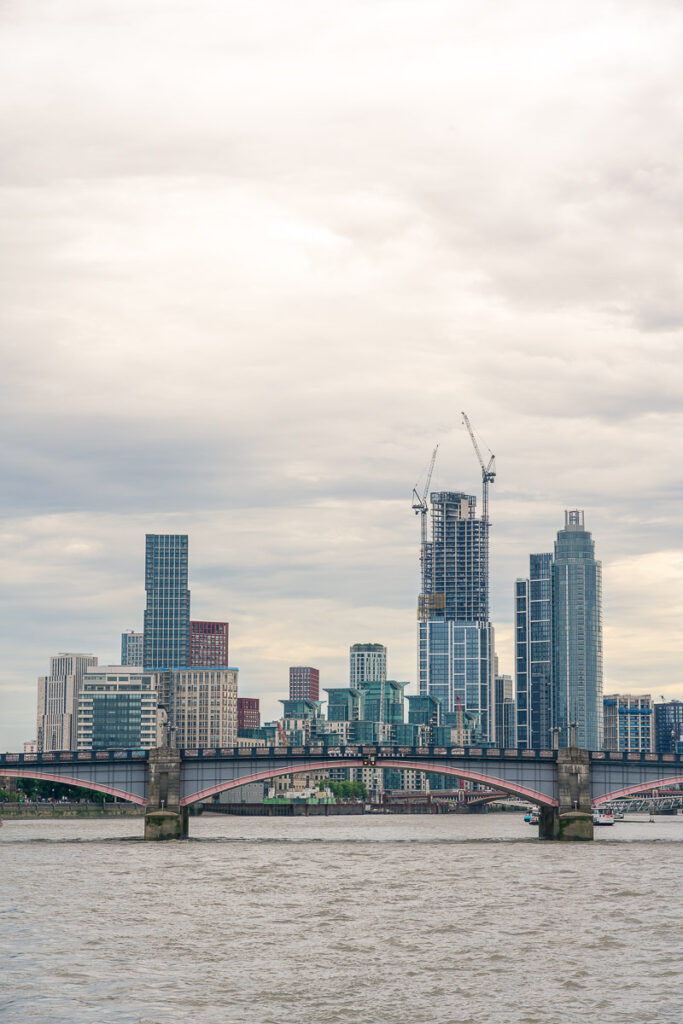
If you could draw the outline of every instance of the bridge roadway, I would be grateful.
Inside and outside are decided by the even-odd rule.
[[[424,771],[476,782],[516,795],[538,804],[541,810],[540,833],[546,838],[592,838],[592,824],[587,828],[592,806],[658,786],[683,782],[683,756],[676,754],[590,752],[572,748],[557,750],[440,747],[352,746],[333,748],[307,747],[122,750],[0,754],[0,775],[49,780],[96,790],[147,806],[149,838],[154,838],[153,817],[166,824],[173,837],[187,834],[187,807],[228,789],[286,774],[368,766]],[[181,823],[177,831],[172,815]]]

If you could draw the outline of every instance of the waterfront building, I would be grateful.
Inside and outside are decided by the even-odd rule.
[[[345,687],[341,688],[325,688],[328,698],[327,718],[329,722],[345,722],[356,721],[361,718],[361,709],[362,695],[360,689],[353,687]]]
[[[445,711],[454,712],[458,704],[479,718],[485,737],[492,737],[494,733],[493,677],[494,633],[489,617],[488,570],[488,520],[476,515],[476,497],[462,492],[442,491],[431,493],[431,540],[426,540],[421,548],[422,588],[418,602],[418,675],[420,695],[438,697]]]
[[[144,614],[143,645],[143,665],[147,671],[187,668],[190,663],[190,592],[188,588],[188,536],[146,534],[145,576],[146,606]]]
[[[654,709],[655,750],[660,753],[674,753],[678,751],[680,742],[683,741],[683,701],[676,700],[666,702],[656,703]]]
[[[350,687],[356,687],[362,682],[382,682],[386,680],[386,671],[387,650],[384,645],[377,643],[356,643],[350,647]]]
[[[523,747],[546,748],[552,745],[553,707],[552,674],[552,553],[530,554],[529,579],[518,579],[515,584],[515,661],[516,683],[516,743]]]
[[[293,700],[300,699],[308,699],[314,701],[319,701],[319,670],[310,666],[295,666],[289,668],[289,698]]]
[[[37,740],[32,740],[30,741],[24,741],[23,746],[23,754],[32,754],[38,752],[38,747]]]
[[[429,695],[417,695],[411,694],[406,696],[408,704],[408,723],[420,726],[432,727],[440,724],[441,706],[441,701],[436,697]]]
[[[554,552],[530,555],[530,574],[528,579],[518,579],[515,584],[515,661],[517,717],[517,744],[524,747],[545,748],[553,746],[556,732],[558,745],[568,747],[574,725],[577,744],[585,749],[600,750],[603,745],[602,585],[601,564],[595,557],[595,546],[590,533],[585,528],[583,510],[566,510],[564,529],[558,531]]]
[[[558,531],[552,566],[552,647],[553,721],[559,732],[559,747],[566,747],[570,744],[571,728],[575,724],[577,746],[590,750],[601,750],[603,746],[603,704],[602,585],[601,562],[595,559],[595,546],[590,533],[585,528],[583,510],[566,510],[564,529]]]
[[[611,694],[603,697],[604,749],[610,751],[643,751],[652,752],[655,748],[654,708],[651,695],[636,696],[629,694]]]
[[[282,725],[288,745],[297,746],[307,745],[316,738],[318,725],[321,720],[321,702],[302,698],[293,700],[289,699],[282,699],[283,711]]]
[[[393,680],[386,680],[373,682],[359,682],[358,688],[361,694],[362,709],[361,718],[367,721],[391,725],[404,722],[404,689],[407,683]]]
[[[238,697],[237,702],[237,725],[238,731],[246,729],[251,730],[256,730],[260,729],[260,702],[259,698]]]
[[[50,674],[38,678],[37,707],[37,749],[42,752],[57,750],[76,750],[78,703],[83,678],[87,669],[97,665],[98,658],[92,654],[70,653],[60,653],[50,659]]]
[[[189,666],[216,667],[229,667],[228,653],[229,624],[225,622],[191,620],[189,624]]]
[[[237,706],[238,672],[237,668],[229,668],[192,666],[165,671],[159,674],[159,702],[168,712],[171,744],[181,748],[210,747],[235,747],[237,737]]]
[[[516,746],[516,707],[513,689],[513,681],[511,676],[503,674],[495,677],[494,689],[495,695],[495,745],[500,748],[512,748]]]
[[[158,746],[157,719],[158,694],[156,676],[137,666],[95,666],[85,671],[78,704],[77,735],[77,750],[113,749],[150,749]]]
[[[121,666],[135,666],[142,667],[143,663],[143,632],[127,631],[121,634]]]

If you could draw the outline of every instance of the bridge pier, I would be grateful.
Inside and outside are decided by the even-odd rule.
[[[148,799],[145,815],[144,839],[154,841],[159,840],[188,838],[188,807],[180,807],[180,750],[162,747],[149,751],[148,768]]]
[[[558,750],[557,763],[558,795],[559,806],[555,808],[542,807],[539,818],[539,837],[545,839],[556,839],[562,841],[593,841],[593,823],[591,801],[589,752],[576,747],[570,747]]]

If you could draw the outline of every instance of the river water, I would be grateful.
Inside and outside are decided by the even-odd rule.
[[[518,814],[341,817],[297,819],[208,816],[191,819],[189,842],[142,843],[142,819],[7,821],[0,830],[0,1020],[5,1024],[180,1024],[524,1024],[683,1022],[683,983],[681,979],[683,817],[639,818],[597,831],[593,844],[541,843]]]

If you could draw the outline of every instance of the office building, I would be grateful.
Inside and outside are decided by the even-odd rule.
[[[169,720],[169,729],[172,745],[182,748],[204,748],[235,747],[237,739],[237,708],[238,670],[233,668],[202,667],[194,666],[162,672],[159,678],[159,704],[167,709]]]
[[[654,707],[655,750],[659,753],[676,753],[679,749],[679,745],[683,739],[683,701],[676,700],[666,702],[656,703]]]
[[[203,621],[190,620],[190,654],[189,665],[207,667],[229,667],[228,646],[229,624],[225,622]]]
[[[291,700],[306,699],[314,701],[319,701],[319,670],[313,667],[307,666],[296,666],[289,668],[289,697]]]
[[[604,696],[603,705],[604,750],[635,752],[640,751],[653,752],[655,747],[654,709],[651,695],[636,696],[629,694],[612,694]]]
[[[90,654],[68,653],[62,653],[50,658],[50,671],[48,675],[38,678],[37,711],[37,749],[42,752],[57,750],[76,750],[78,703],[83,678],[87,669],[97,665],[97,657]]]
[[[483,737],[492,741],[495,733],[493,691],[494,632],[488,617],[488,521],[476,515],[476,497],[455,491],[431,492],[431,540],[426,540],[421,548],[422,590],[418,602],[418,674],[420,695],[437,697],[446,712],[454,712],[458,706],[479,719]]]
[[[237,702],[237,725],[238,731],[246,729],[253,730],[260,729],[260,702],[259,698],[238,697]]]
[[[361,706],[362,696],[360,690],[354,687],[345,687],[341,688],[324,688],[328,696],[327,719],[329,723],[334,723],[358,721],[361,717]]]
[[[147,671],[164,670],[190,666],[190,593],[188,589],[188,535],[165,535],[147,534],[146,540],[145,578],[146,606],[144,614],[143,665]]]
[[[356,687],[362,682],[381,682],[386,680],[386,672],[387,650],[384,645],[376,643],[356,643],[350,647],[350,687]]]
[[[552,681],[552,553],[530,554],[530,574],[528,579],[517,579],[515,586],[515,659],[516,681],[516,728],[517,742],[520,746],[538,749],[552,747],[553,704]]]
[[[127,631],[121,634],[121,665],[131,667],[142,667],[143,663],[143,633],[131,631]]]
[[[155,675],[137,666],[99,666],[88,669],[84,674],[78,707],[77,750],[120,749],[150,749],[157,746],[157,683]]]

